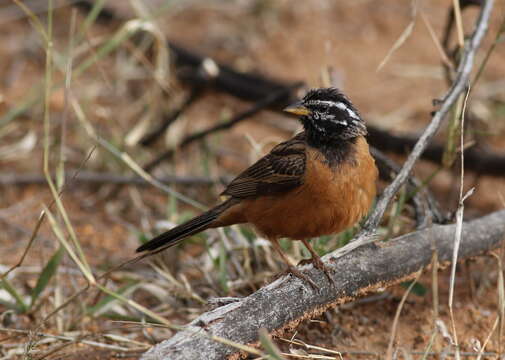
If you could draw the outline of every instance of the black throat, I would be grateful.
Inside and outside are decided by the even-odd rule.
[[[324,162],[328,164],[331,167],[335,167],[345,162],[349,162],[353,163],[355,161],[354,146],[357,140],[357,137],[349,138],[346,139],[338,138],[321,137],[319,133],[306,129],[306,140],[308,145],[320,151],[324,156]]]

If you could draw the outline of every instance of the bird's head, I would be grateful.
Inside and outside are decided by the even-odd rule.
[[[310,90],[301,100],[285,108],[284,111],[298,115],[308,135],[315,140],[322,142],[338,140],[348,140],[368,134],[367,133],[365,124],[357,110],[346,96],[341,93],[337,88],[320,88]]]

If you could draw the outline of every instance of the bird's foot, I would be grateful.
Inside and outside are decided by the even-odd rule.
[[[299,264],[297,265],[306,265],[312,263],[314,267],[318,269],[323,272],[331,284],[335,285],[335,282],[331,275],[334,271],[330,268],[326,266],[323,262],[320,257],[313,257],[309,259],[303,259],[297,263]]]
[[[330,268],[326,266],[323,262],[320,257],[312,257],[314,258],[308,260],[312,262],[312,263],[314,267],[318,269],[324,273],[330,283],[330,284],[335,285],[335,281],[331,275],[331,274],[335,272]]]
[[[319,290],[319,287],[315,284],[316,283],[312,280],[307,276],[300,272],[297,268],[293,266],[289,266],[286,272],[292,274],[292,275],[297,277],[306,282],[315,290]]]
[[[299,261],[297,265],[297,266],[301,266],[310,264],[312,263],[312,259],[303,259]]]

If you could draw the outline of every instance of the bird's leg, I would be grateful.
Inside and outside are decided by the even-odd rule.
[[[274,248],[279,254],[288,267],[287,271],[293,275],[307,282],[310,286],[316,290],[320,289],[319,288],[312,280],[305,275],[300,272],[296,267],[291,264],[289,260],[284,253],[278,241],[278,239],[269,239],[272,243]]]
[[[303,239],[301,240],[305,246],[309,251],[311,253],[312,257],[309,261],[311,261],[315,268],[316,268],[322,271],[331,283],[334,284],[335,282],[333,278],[331,276],[331,269],[324,265],[324,264],[320,257],[315,251],[310,244],[307,239]]]

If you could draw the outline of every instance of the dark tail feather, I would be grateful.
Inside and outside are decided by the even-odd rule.
[[[186,238],[190,236],[205,230],[211,227],[213,222],[217,219],[219,215],[231,205],[231,204],[228,200],[212,209],[192,219],[187,222],[175,227],[168,231],[159,235],[136,249],[137,252],[148,251],[155,253],[159,252],[175,245]]]

